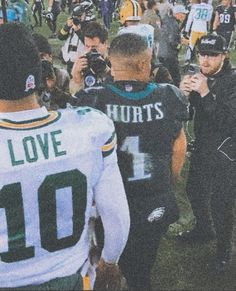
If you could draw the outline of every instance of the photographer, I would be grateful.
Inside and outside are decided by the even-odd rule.
[[[42,80],[39,91],[39,102],[41,106],[43,105],[47,107],[48,109],[52,109],[65,108],[67,103],[72,103],[73,99],[69,93],[69,83],[70,77],[66,70],[59,68],[53,67],[53,61],[52,50],[50,45],[48,41],[44,36],[40,34],[34,33],[33,38],[39,51],[42,62]]]
[[[50,61],[46,60],[42,60],[42,80],[41,85],[40,85],[38,94],[39,96],[39,103],[41,106],[45,106],[47,109],[54,110],[61,108],[66,108],[66,104],[68,103],[72,104],[73,103],[73,99],[70,94],[66,92],[57,86],[57,82],[58,80],[56,74],[57,70],[58,69],[53,67],[53,65]]]
[[[61,49],[63,59],[67,65],[67,70],[69,74],[71,74],[71,70],[75,61],[78,57],[84,53],[83,33],[84,29],[88,22],[94,19],[93,15],[88,14],[90,10],[91,3],[87,1],[81,3],[77,5],[73,8],[71,16],[67,19],[66,23],[62,29],[58,33],[58,38],[61,40],[66,40],[64,44]]]
[[[112,79],[110,71],[110,64],[107,58],[107,47],[108,33],[106,29],[100,24],[96,22],[91,22],[86,25],[84,32],[84,42],[86,54],[85,54],[77,59],[73,67],[72,72],[73,79],[70,82],[70,91],[72,94],[76,92],[81,88],[94,86],[106,80],[107,81]]]
[[[183,242],[207,242],[211,240],[216,236],[217,243],[216,248],[216,263],[213,269],[219,272],[223,272],[227,270],[230,265],[232,257],[232,248],[231,244],[233,224],[233,209],[236,191],[236,90],[236,72],[231,67],[227,55],[227,48],[225,39],[221,36],[212,34],[208,34],[200,39],[198,44],[200,72],[198,73],[185,75],[180,84],[180,88],[189,98],[191,107],[194,112],[194,127],[195,141],[193,150],[190,159],[190,165],[187,183],[186,190],[196,221],[196,225],[192,230],[180,233],[177,238]],[[214,223],[214,230],[211,223],[211,216]],[[209,212],[209,201],[211,205],[211,214]]]

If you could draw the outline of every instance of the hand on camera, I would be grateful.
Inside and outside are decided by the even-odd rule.
[[[200,73],[196,73],[198,74],[194,74],[191,78],[191,89],[194,91],[198,92],[201,96],[202,97],[206,96],[209,92],[210,91],[208,87],[207,81],[207,77]]]
[[[184,93],[185,96],[189,96],[189,94],[190,94],[192,90],[191,85],[191,77],[193,76],[189,75],[185,75],[180,83],[180,87],[179,85],[180,90]]]
[[[80,83],[81,81],[81,75],[82,71],[88,67],[88,61],[86,57],[84,56],[82,56],[76,60],[73,66],[71,73],[72,76],[74,81],[77,83]]]
[[[68,27],[72,27],[73,23],[73,21],[71,17],[69,17],[66,22],[66,24]]]

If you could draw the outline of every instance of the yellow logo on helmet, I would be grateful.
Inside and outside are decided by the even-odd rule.
[[[140,6],[138,2],[134,0],[126,0],[120,9],[119,15],[120,17],[120,22],[123,26],[126,21],[138,21],[141,19],[142,11]]]

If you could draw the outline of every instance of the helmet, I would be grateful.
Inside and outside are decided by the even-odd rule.
[[[72,17],[80,17],[84,14],[85,14],[86,11],[82,5],[78,4],[73,8],[72,13]]]
[[[119,14],[120,18],[120,22],[123,26],[126,21],[137,21],[141,20],[142,11],[140,6],[138,2],[134,0],[126,0],[120,9],[120,13]]]
[[[82,5],[86,11],[93,9],[93,2],[90,0],[83,0],[85,1],[81,1],[80,3],[81,7]]]
[[[90,21],[95,19],[95,15],[92,13],[93,3],[89,1],[83,1],[75,6],[72,12],[72,18],[79,18],[80,20],[80,22],[86,21]]]

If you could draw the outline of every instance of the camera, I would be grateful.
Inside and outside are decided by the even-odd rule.
[[[54,69],[53,65],[50,61],[46,60],[43,60],[41,61],[42,65],[42,85],[45,86],[46,86],[47,83],[45,82],[49,79],[54,79],[56,78]]]
[[[76,16],[72,16],[72,20],[73,24],[77,26],[81,24],[81,20]]]
[[[88,61],[88,69],[90,69],[93,73],[97,75],[102,74],[105,72],[106,68],[106,63],[104,59],[101,55],[96,49],[93,49],[85,55]]]
[[[48,89],[47,84],[47,80],[55,80],[56,78],[55,71],[53,65],[50,61],[46,60],[43,60],[41,61],[42,65],[42,80],[39,88],[39,92],[40,100],[44,103],[46,103],[50,101],[51,97],[51,95]]]
[[[184,75],[193,75],[200,72],[200,67],[198,65],[194,64],[188,64],[188,65],[184,67],[183,72]]]
[[[87,58],[88,63],[88,67],[87,68],[83,70],[84,80],[85,87],[91,87],[97,85],[99,82],[99,78],[101,79],[106,70],[107,65],[106,62],[99,52],[98,53],[96,49],[92,49],[91,51],[84,55],[86,56],[83,57]]]

